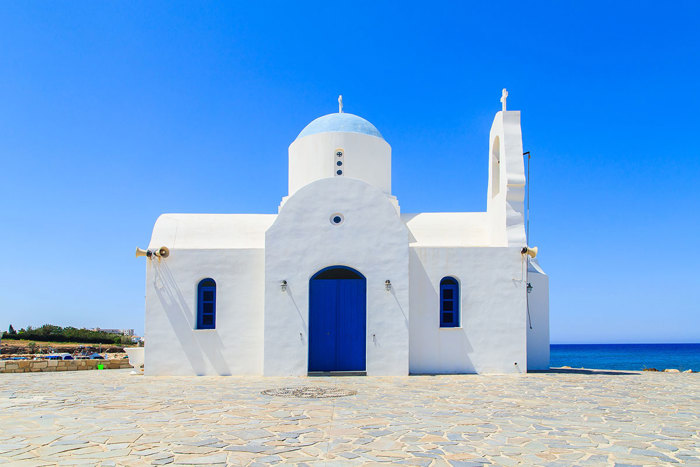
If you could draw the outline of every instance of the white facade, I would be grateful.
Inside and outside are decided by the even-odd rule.
[[[145,374],[155,375],[306,375],[310,372],[352,371],[374,375],[399,375],[427,373],[518,373],[549,367],[548,279],[540,267],[520,252],[526,245],[523,204],[525,181],[519,111],[500,111],[493,121],[490,137],[488,200],[486,212],[401,214],[397,199],[391,195],[391,148],[372,123],[347,113],[329,114],[310,123],[289,147],[289,193],[281,202],[278,215],[192,214],[164,214],[157,220],[148,249],[154,252],[164,246],[169,249],[168,257],[149,256],[147,261]]]

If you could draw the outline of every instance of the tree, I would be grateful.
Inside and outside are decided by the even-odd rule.
[[[49,324],[45,324],[35,329],[29,326],[25,329],[21,329],[13,334],[6,332],[2,334],[4,338],[11,339],[23,339],[35,341],[52,342],[98,343],[109,344],[119,344],[121,340],[121,336],[100,331],[94,331],[82,328],[68,327],[64,328],[59,326]]]
[[[8,334],[13,335],[17,334],[13,326],[11,324],[9,325]]]

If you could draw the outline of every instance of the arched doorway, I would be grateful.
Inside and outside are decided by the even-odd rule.
[[[310,279],[309,290],[309,349],[308,372],[349,371],[366,371],[366,278],[354,269],[343,266],[332,266],[319,271]]]

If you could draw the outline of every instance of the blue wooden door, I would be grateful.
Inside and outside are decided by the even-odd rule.
[[[328,279],[312,279],[310,283],[309,362],[309,371],[365,371],[366,351],[366,280],[358,274],[358,278]]]
[[[309,371],[332,371],[335,366],[336,344],[336,330],[337,324],[335,307],[337,286],[337,280],[312,280],[310,286],[310,320],[309,325],[310,329],[309,336]]]
[[[365,292],[366,286],[365,280],[353,279],[340,279],[337,289],[337,325],[336,354],[336,371],[364,371],[366,363],[366,296]]]

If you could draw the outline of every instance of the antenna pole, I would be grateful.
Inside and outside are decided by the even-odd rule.
[[[529,227],[530,221],[530,215],[529,217],[530,211],[530,157],[531,159],[530,151],[528,151],[523,153],[523,155],[527,155],[527,166],[526,187],[527,185],[526,192],[527,197],[526,212],[526,242],[530,245]]]

